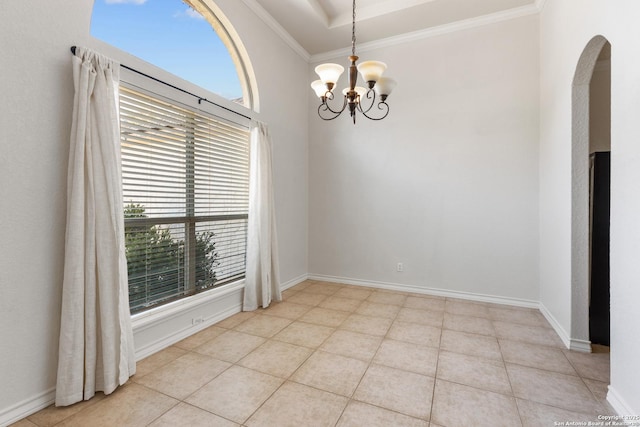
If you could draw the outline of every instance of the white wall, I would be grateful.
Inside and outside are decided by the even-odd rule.
[[[638,310],[640,303],[639,227],[640,209],[640,56],[640,4],[635,0],[548,0],[541,17],[527,17],[364,53],[361,57],[388,61],[390,74],[401,83],[390,99],[392,114],[380,124],[362,120],[354,127],[345,116],[327,124],[317,119],[315,99],[306,106],[311,76],[307,65],[238,0],[216,0],[236,28],[250,54],[260,87],[261,119],[270,123],[275,142],[275,182],[283,281],[293,281],[309,272],[321,276],[502,297],[515,301],[540,301],[559,326],[571,335],[571,84],[577,61],[588,40],[600,33],[612,43],[612,220],[611,237],[612,373],[610,399],[621,412],[640,413]],[[65,187],[72,94],[69,45],[92,43],[88,36],[92,2],[81,0],[0,2],[0,140],[3,144],[0,159],[0,239],[4,243],[0,253],[0,424],[11,415],[46,399],[55,383],[65,220]],[[404,273],[394,271],[397,261],[405,264]],[[308,92],[293,98],[292,87]],[[334,60],[346,66],[346,57]]]
[[[538,300],[538,101],[538,16],[533,15],[444,35],[359,53],[362,60],[377,59],[390,65],[386,73],[400,83],[389,99],[391,113],[381,122],[372,122],[360,117],[354,127],[346,113],[334,121],[324,123],[316,116],[318,98],[311,99],[310,114],[309,185],[310,275],[386,286],[391,284],[420,291],[455,293],[465,296],[490,296],[506,302],[524,303]],[[348,64],[346,55],[325,62]],[[398,261],[404,263],[404,272],[395,272]],[[347,85],[346,73],[339,84],[340,89]]]
[[[0,238],[3,243],[0,252],[0,425],[17,415],[50,399],[56,375],[66,208],[66,175],[73,92],[70,45],[97,45],[88,35],[93,2],[84,0],[60,0],[53,2],[34,0],[22,0],[18,2],[0,1],[0,121],[0,140],[3,144],[0,159]],[[234,25],[249,53],[258,82],[262,102],[260,119],[270,124],[274,140],[275,190],[281,260],[281,275],[284,282],[304,277],[307,271],[307,111],[291,102],[290,87],[306,87],[308,64],[295,53],[241,2],[230,0],[215,1]],[[306,96],[299,101],[306,105]]]
[[[572,254],[571,229],[571,140],[572,81],[578,61],[587,43],[596,35],[603,35],[612,45],[611,76],[611,140],[612,162],[611,248],[611,381],[609,400],[619,412],[640,414],[640,374],[639,363],[640,345],[638,308],[640,304],[640,265],[637,261],[640,238],[638,223],[640,216],[640,123],[640,56],[640,28],[637,24],[640,17],[640,4],[632,0],[548,0],[540,19],[541,51],[540,206],[540,302],[570,337],[578,337],[583,327],[572,320],[571,258]]]

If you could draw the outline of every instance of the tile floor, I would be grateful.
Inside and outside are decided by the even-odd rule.
[[[100,395],[91,400],[65,408],[47,408],[17,423],[13,427],[86,426],[245,426],[249,427],[322,426],[415,426],[448,427],[471,426],[553,426],[555,421],[597,421],[597,415],[614,413],[605,400],[609,378],[609,355],[605,352],[588,354],[567,351],[544,317],[535,310],[311,281],[306,281],[284,292],[284,301],[265,310],[235,315],[139,362],[137,373],[128,384],[109,396]]]

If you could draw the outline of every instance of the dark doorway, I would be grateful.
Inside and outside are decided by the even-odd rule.
[[[608,300],[609,268],[608,233],[604,243],[593,243],[591,237],[592,213],[590,208],[592,192],[589,172],[590,154],[598,152],[615,152],[611,143],[611,46],[605,37],[596,34],[588,43],[581,54],[575,71],[572,90],[571,204],[572,210],[571,233],[572,245],[571,255],[572,307],[571,349],[588,352],[593,351],[595,343],[608,341],[608,331],[602,339],[595,330],[609,329]],[[594,275],[607,278],[599,284],[607,283],[604,289],[596,283],[593,298],[591,288],[591,263],[593,255],[600,260],[598,253],[604,249],[604,270],[596,266]],[[608,214],[604,222],[608,225]],[[603,318],[605,322],[599,322],[598,318]],[[590,307],[592,298],[594,307]],[[592,320],[589,315],[596,315]]]
[[[591,232],[590,253],[591,263],[590,288],[589,327],[591,343],[609,346],[610,340],[610,261],[609,253],[610,239],[610,152],[596,152],[591,155],[591,183],[590,187],[591,199]]]

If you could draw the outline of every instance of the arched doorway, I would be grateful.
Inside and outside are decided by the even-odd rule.
[[[610,64],[611,46],[604,36],[597,36],[590,40],[579,59],[573,81],[572,96],[572,326],[572,349],[580,351],[591,351],[592,341],[608,345],[609,323],[609,237],[608,232],[609,216],[609,188],[610,116]]]

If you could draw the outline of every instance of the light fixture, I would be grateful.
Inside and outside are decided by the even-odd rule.
[[[324,120],[332,120],[339,116],[348,106],[350,114],[355,125],[356,119],[356,113],[359,112],[365,117],[372,120],[382,120],[389,114],[389,107],[386,100],[396,85],[395,80],[381,76],[387,67],[385,63],[378,61],[365,61],[356,66],[356,61],[360,58],[355,55],[356,34],[355,36],[356,0],[353,4],[352,35],[352,55],[348,57],[351,62],[349,69],[349,86],[342,91],[344,99],[341,109],[333,109],[328,103],[334,99],[334,89],[344,69],[341,65],[330,63],[318,65],[315,70],[321,79],[311,83],[312,88],[321,101],[317,114]],[[367,88],[357,86],[358,70],[367,85]],[[376,95],[380,98],[376,103]],[[377,110],[373,110],[373,106],[377,106]]]

